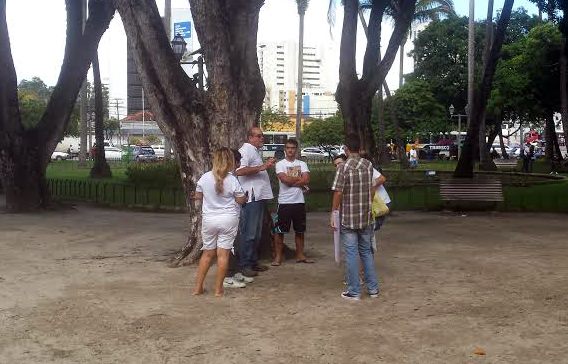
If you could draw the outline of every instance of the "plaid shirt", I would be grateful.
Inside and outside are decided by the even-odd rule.
[[[334,181],[331,189],[338,192],[342,192],[341,213],[341,224],[346,227],[352,229],[363,229],[369,226],[372,222],[371,212],[372,200],[372,180],[373,168],[371,162],[363,158],[358,157],[349,157],[342,167],[337,169]]]

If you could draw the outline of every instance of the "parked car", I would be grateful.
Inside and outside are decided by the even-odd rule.
[[[122,156],[123,156],[123,152],[120,148],[108,146],[109,147],[105,146],[104,151],[105,149],[105,158],[108,160],[121,160]]]
[[[326,152],[320,148],[316,147],[309,147],[301,149],[301,155],[300,153],[301,158],[305,159],[320,160],[324,160],[330,157],[329,154],[331,153]]]
[[[494,149],[497,153],[499,158],[503,158],[503,155],[502,157],[501,153],[502,152],[500,144],[493,144],[490,150],[491,153],[493,150]],[[508,146],[505,146],[505,151],[507,154],[509,158],[513,158],[514,156],[515,149]]]
[[[336,145],[332,147],[331,152],[334,155],[332,156],[336,156],[340,154],[346,154],[345,151],[345,146],[343,145],[340,146]]]
[[[95,159],[94,158],[96,153],[96,143],[94,143],[91,148],[90,153],[91,158]],[[106,139],[103,143],[103,145],[105,149],[105,157],[106,155],[106,148],[112,146],[111,142],[107,140]]]
[[[164,159],[165,149],[164,145],[151,145],[152,149],[154,150],[155,154],[158,159]]]
[[[55,160],[59,161],[68,159],[70,156],[69,154],[64,152],[60,152],[54,151],[51,156],[51,160]]]
[[[138,161],[141,162],[153,161],[157,160],[157,157],[153,148],[149,146],[136,146],[132,147],[132,160]]]
[[[265,158],[269,158],[273,157],[279,160],[284,158],[285,156],[284,149],[285,145],[283,144],[264,144],[262,148],[262,157]]]
[[[453,145],[426,144],[418,149],[418,159],[433,160],[433,159],[448,160],[452,158],[450,157],[457,155],[457,146],[452,144]]]

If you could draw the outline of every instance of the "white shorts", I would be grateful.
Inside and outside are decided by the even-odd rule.
[[[234,241],[237,235],[239,223],[239,217],[227,215],[225,216],[221,215],[219,216],[215,216],[203,217],[202,224],[202,234],[203,246],[200,250],[212,250],[219,248],[230,250],[233,248]]]

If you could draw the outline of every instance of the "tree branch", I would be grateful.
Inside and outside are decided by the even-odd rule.
[[[368,79],[372,73],[376,69],[380,59],[381,25],[386,8],[389,2],[385,0],[379,1],[378,0],[373,2],[369,19],[369,22],[367,34],[367,45],[363,65],[363,74],[362,79]]]
[[[17,77],[12,56],[9,36],[6,19],[6,0],[0,0],[0,138],[5,138],[12,139],[14,134],[20,133],[23,129],[20,116],[17,89]]]
[[[67,38],[64,58],[59,78],[45,111],[35,129],[38,133],[40,140],[45,143],[48,157],[62,135],[68,123],[80,88],[85,79],[92,60],[96,53],[100,39],[108,27],[113,16],[115,9],[112,2],[100,0],[89,0],[89,16],[83,32],[81,19],[82,11],[80,1],[72,0],[66,0],[67,14]]]
[[[368,93],[373,94],[378,90],[379,85],[383,82],[395,59],[398,49],[410,26],[416,5],[416,0],[400,0],[400,10],[397,15],[394,29],[392,34],[386,51],[378,67],[369,76],[367,90]]]
[[[340,84],[344,83],[348,84],[357,80],[356,65],[356,49],[357,27],[358,5],[358,0],[345,0],[342,34],[340,48],[340,53],[341,55],[339,69]]]

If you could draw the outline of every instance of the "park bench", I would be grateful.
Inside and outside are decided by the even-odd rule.
[[[517,166],[518,162],[517,159],[494,159],[494,162],[498,169],[514,170]]]
[[[495,203],[504,201],[502,183],[499,179],[481,178],[472,179],[466,178],[452,178],[440,181],[440,194],[441,200],[447,203],[452,203],[456,204],[461,208],[473,208],[476,202]]]

